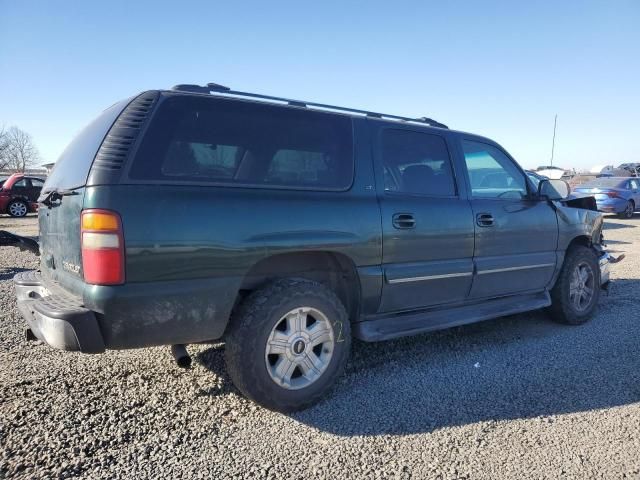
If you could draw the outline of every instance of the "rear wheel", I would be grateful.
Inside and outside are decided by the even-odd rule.
[[[635,209],[635,205],[633,201],[629,200],[626,205],[624,210],[620,213],[619,212],[619,217],[622,218],[629,219],[633,217]]]
[[[319,400],[328,390],[343,371],[350,349],[350,325],[345,308],[333,292],[320,283],[304,280],[287,279],[278,281],[252,294],[243,302],[233,320],[226,338],[226,348],[225,355],[228,372],[235,385],[244,395],[263,406],[276,411],[289,412],[306,408]]]
[[[600,293],[600,274],[597,256],[592,249],[582,246],[576,246],[567,251],[563,267],[555,285],[551,292],[552,304],[549,310],[553,319],[564,324],[578,325],[586,322],[592,317],[597,307]]]
[[[27,203],[22,200],[14,200],[8,205],[7,210],[10,216],[15,217],[25,217],[28,212],[28,207]]]

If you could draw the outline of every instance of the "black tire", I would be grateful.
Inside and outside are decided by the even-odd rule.
[[[628,219],[629,219],[633,218],[635,209],[635,205],[633,201],[629,199],[626,206],[624,211],[618,214],[619,218]]]
[[[579,325],[588,321],[596,311],[600,294],[600,273],[597,255],[593,250],[584,246],[578,245],[567,251],[562,269],[551,293],[552,304],[549,308],[549,312],[553,320],[562,323],[572,325]],[[577,271],[583,268],[590,269],[592,276],[590,284],[592,291],[589,301],[584,301],[584,308],[577,308],[575,299],[576,294],[571,298],[571,284],[575,274],[580,275]]]
[[[26,216],[29,210],[29,206],[25,201],[21,200],[14,200],[7,205],[7,213],[11,216],[15,218],[20,218]]]
[[[350,350],[351,341],[350,324],[346,310],[334,292],[320,283],[299,279],[285,279],[276,281],[249,295],[241,304],[232,319],[226,338],[225,358],[228,372],[234,384],[246,397],[271,410],[287,413],[307,408],[321,399],[343,372]],[[288,389],[276,383],[268,369],[267,344],[270,337],[287,313],[303,307],[309,307],[316,310],[325,316],[324,324],[332,331],[331,347],[332,351],[330,358],[326,362],[323,372],[309,385],[295,390]],[[292,354],[296,346],[291,343]],[[312,348],[310,343],[305,348]]]

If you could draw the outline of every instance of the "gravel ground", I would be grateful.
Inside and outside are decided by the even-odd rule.
[[[640,294],[640,242],[640,215],[629,221],[608,218],[606,235],[613,250],[626,253],[628,258],[614,269],[610,296],[603,296],[598,316],[586,326],[566,327],[553,324],[540,311],[380,344],[355,343],[348,369],[331,396],[310,410],[290,416],[269,412],[242,398],[230,383],[223,364],[223,346],[190,346],[196,365],[187,372],[174,366],[168,348],[152,348],[93,356],[59,351],[23,340],[23,323],[15,307],[11,279],[15,272],[37,267],[35,257],[16,249],[0,248],[0,478],[342,478],[640,478],[640,327],[637,312]],[[35,218],[16,220],[0,217],[0,226],[31,236],[37,234]]]

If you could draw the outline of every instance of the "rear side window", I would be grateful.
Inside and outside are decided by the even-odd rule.
[[[344,190],[350,187],[353,179],[353,157],[351,118],[326,113],[271,105],[210,98],[175,96],[167,99],[161,104],[143,140],[129,173],[130,179],[168,182],[205,183],[275,187],[306,188],[324,190]]]
[[[119,115],[131,99],[128,99],[117,103],[105,110],[79,133],[65,149],[57,161],[51,174],[45,182],[44,191],[49,191],[55,189],[70,189],[86,185],[88,174],[98,149],[109,130]]]
[[[382,132],[382,156],[384,167],[384,173],[385,191],[434,196],[456,196],[456,191],[449,153],[444,138],[435,135],[405,130],[387,129]]]

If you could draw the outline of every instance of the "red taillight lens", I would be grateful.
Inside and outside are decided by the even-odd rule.
[[[619,197],[618,192],[614,191],[609,191],[604,193],[610,198],[617,198]]]
[[[122,225],[119,215],[113,211],[94,209],[82,211],[81,223],[82,262],[85,282],[100,285],[113,285],[125,283],[124,254],[124,245]]]

